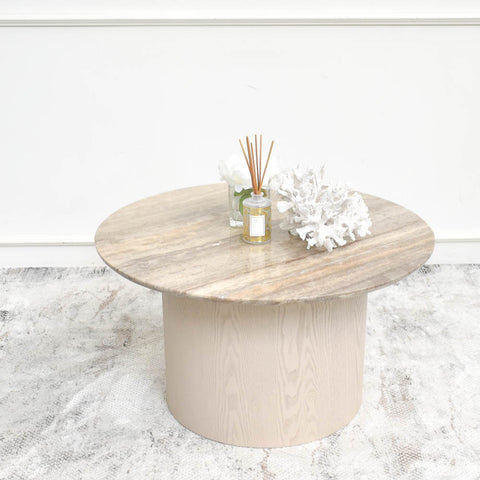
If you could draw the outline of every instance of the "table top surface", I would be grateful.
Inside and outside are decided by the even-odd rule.
[[[135,202],[113,213],[98,228],[95,238],[97,252],[111,268],[128,279],[152,289],[172,294],[224,301],[271,304],[318,301],[364,293],[392,284],[419,268],[431,255],[434,245],[433,232],[423,220],[408,209],[378,197],[362,194],[372,219],[371,235],[328,252],[324,249],[313,248],[307,251],[305,242],[280,229],[275,206],[272,206],[272,241],[264,245],[251,245],[241,241],[242,228],[231,228],[228,224],[227,184],[214,184],[183,189],[164,193]]]

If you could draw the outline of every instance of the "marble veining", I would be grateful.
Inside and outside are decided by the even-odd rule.
[[[432,253],[434,245],[433,232],[425,222],[414,213],[396,204],[378,197],[361,194],[367,205],[372,223],[371,235],[329,252],[324,249],[314,248],[307,250],[303,241],[280,229],[280,219],[272,211],[272,242],[262,245],[249,245],[241,240],[241,230],[229,227],[226,209],[227,193],[224,183],[186,188],[164,193],[137,201],[114,212],[98,227],[95,237],[97,251],[104,261],[116,271],[132,281],[156,290],[177,295],[228,302],[276,304],[320,301],[364,293],[381,288],[397,281],[414,271],[426,262]]]
[[[135,285],[106,268],[50,269],[0,269],[0,480],[39,479],[200,479],[217,480],[344,479],[447,479],[478,480],[480,476],[480,345],[480,266],[427,266],[400,282],[369,295],[363,403],[358,415],[342,430],[322,440],[296,447],[273,449],[240,448],[209,441],[185,429],[170,415],[165,400],[162,301],[160,293]]]

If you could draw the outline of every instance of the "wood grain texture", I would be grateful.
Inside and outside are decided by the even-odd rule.
[[[141,200],[119,210],[106,219],[97,230],[95,240],[98,253],[109,266],[128,279],[150,288],[177,295],[225,301],[269,304],[318,301],[368,292],[394,283],[415,270],[429,259],[434,247],[434,236],[427,224],[414,213],[396,204],[377,197],[363,195],[369,208],[372,221],[372,235],[336,249],[330,253],[322,249],[306,250],[306,243],[280,230],[273,206],[272,241],[266,245],[249,245],[241,240],[241,229],[228,227],[227,184],[216,184],[177,190]]]
[[[257,447],[273,447],[295,445],[319,439],[346,425],[357,412],[361,403],[367,294],[353,296],[346,299],[298,304],[270,305],[232,304],[163,294],[168,406],[175,418],[187,428],[208,438],[233,445]]]

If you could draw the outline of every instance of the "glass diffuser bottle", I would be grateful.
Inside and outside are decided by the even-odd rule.
[[[266,171],[270,158],[274,142],[271,143],[270,149],[265,167],[262,172],[262,135],[260,135],[260,149],[258,149],[257,138],[255,134],[255,148],[246,136],[247,151],[247,155],[240,139],[240,143],[250,174],[252,182],[252,192],[250,198],[245,198],[243,202],[243,233],[242,237],[244,241],[250,244],[264,244],[271,241],[271,199],[264,197],[262,190],[262,186]]]
[[[263,197],[263,192],[256,194],[252,192],[251,197],[244,200],[243,205],[243,240],[248,243],[254,244],[263,243],[267,243],[271,241],[271,200],[267,198]]]

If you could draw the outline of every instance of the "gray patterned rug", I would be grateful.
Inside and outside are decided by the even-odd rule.
[[[133,284],[104,268],[46,269],[0,269],[0,479],[220,479],[279,479],[433,479],[480,479],[480,268],[476,266],[425,267],[404,281],[370,295],[366,347],[364,401],[360,412],[348,426],[327,438],[301,446],[278,449],[251,449],[227,446],[200,437],[179,425],[167,410],[165,396],[161,295]]]

